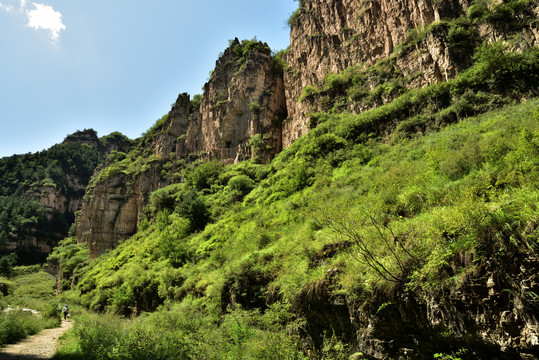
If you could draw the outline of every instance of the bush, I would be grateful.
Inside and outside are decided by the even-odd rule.
[[[209,162],[203,162],[198,164],[191,170],[186,172],[185,176],[185,180],[186,184],[194,188],[199,191],[206,189],[210,189],[212,184],[214,184],[219,177],[223,167],[223,163],[216,161]]]
[[[110,315],[94,315],[84,317],[75,323],[74,330],[82,353],[88,360],[135,360],[158,359],[186,359],[191,357],[191,349],[188,342],[177,329],[172,328],[155,326],[142,318],[136,321],[121,320]]]
[[[11,311],[6,313],[0,311],[0,345],[15,343],[31,335],[38,333],[42,328],[41,324],[38,318],[29,312],[23,311]]]
[[[175,211],[181,216],[189,220],[191,229],[191,231],[198,231],[203,229],[210,220],[210,213],[206,204],[203,198],[199,197],[197,193],[193,190],[191,190],[181,199]]]

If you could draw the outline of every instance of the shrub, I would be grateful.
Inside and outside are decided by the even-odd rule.
[[[156,359],[184,359],[191,358],[191,348],[187,338],[183,337],[179,330],[165,326],[156,326],[143,318],[137,321],[121,320],[110,315],[94,315],[83,317],[75,323],[74,330],[82,353],[88,360],[126,360],[131,359],[135,360]]]
[[[202,162],[197,165],[193,168],[195,169],[187,170],[185,174],[185,180],[186,184],[194,188],[199,191],[205,189],[210,189],[212,184],[214,184],[218,178],[223,168],[223,164],[218,161],[211,161],[209,162]]]
[[[193,190],[191,190],[181,199],[175,211],[181,216],[189,220],[190,224],[191,231],[195,231],[202,230],[210,220],[210,213],[208,207],[205,202],[203,198],[199,197],[197,193]]]
[[[22,311],[11,311],[6,313],[0,311],[0,345],[15,343],[29,336],[37,333],[42,329],[41,324],[37,317],[30,312]]]
[[[258,113],[260,111],[261,107],[258,103],[254,102],[252,102],[247,105],[252,113]]]
[[[230,179],[228,183],[228,187],[233,191],[239,193],[242,197],[246,195],[255,187],[255,183],[252,179],[245,175],[239,175]]]

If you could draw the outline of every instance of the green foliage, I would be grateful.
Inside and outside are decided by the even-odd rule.
[[[59,242],[59,244],[47,258],[48,266],[59,269],[58,274],[61,280],[60,285],[60,290],[69,290],[84,273],[89,262],[89,251],[85,244],[79,244],[76,237],[69,237]]]
[[[258,134],[254,134],[249,140],[249,144],[253,149],[255,151],[263,150],[267,148],[267,146],[263,139],[261,135],[257,133]]]
[[[210,220],[210,214],[207,206],[203,198],[202,198],[193,190],[191,190],[183,197],[178,205],[175,210],[179,215],[186,218],[189,222],[191,231],[198,231],[203,229]]]
[[[294,24],[297,18],[303,9],[303,0],[297,0],[297,1],[299,4],[298,9],[295,10],[290,16],[287,20],[286,24],[291,28]]]
[[[146,141],[150,141],[157,136],[160,132],[164,131],[164,125],[168,119],[168,114],[165,114],[164,116],[157,120],[154,124],[149,130],[142,134],[142,136]]]
[[[258,103],[254,102],[252,102],[248,104],[248,106],[252,113],[259,113],[261,108],[261,107]]]
[[[190,111],[191,113],[195,110],[199,108],[202,101],[202,96],[201,94],[198,94],[194,95],[190,102]]]
[[[17,262],[17,256],[16,252],[11,254],[0,257],[0,276],[11,277],[12,273],[13,273],[13,269]]]
[[[304,358],[297,350],[291,337],[282,332],[276,332],[280,327],[271,320],[258,319],[256,314],[237,309],[224,317],[220,325],[204,320],[205,312],[198,306],[187,303],[173,311],[164,311],[140,317],[134,320],[122,320],[110,315],[86,316],[75,322],[74,332],[80,348],[72,352],[71,356],[83,356],[87,359],[146,359],[155,358],[178,359],[287,359],[291,360]]]
[[[104,160],[104,153],[107,147],[126,138],[119,134],[113,134],[96,141],[96,146],[92,146],[78,142],[67,142],[55,145],[49,149],[34,154],[16,155],[0,159],[0,246],[10,241],[18,244],[17,252],[19,256],[19,263],[24,264],[42,262],[46,256],[32,246],[32,239],[37,238],[52,246],[67,235],[70,225],[74,219],[74,214],[69,212],[61,214],[48,209],[39,203],[39,197],[46,196],[46,192],[52,191],[67,198],[82,198],[84,191],[80,187],[87,185],[96,167]]]
[[[243,40],[235,45],[233,49],[234,54],[236,57],[236,62],[239,66],[243,64],[247,55],[251,52],[255,51],[263,53],[269,55],[271,54],[271,50],[267,44],[259,41],[255,37],[250,40]],[[233,41],[230,41],[231,46],[233,43]]]
[[[184,241],[193,230],[191,222],[188,219],[181,217],[177,214],[169,214],[166,210],[159,213],[156,221],[156,225],[159,230],[160,242],[159,248],[164,256],[169,259],[172,266],[177,267],[181,266],[191,259],[192,255],[189,250]]]
[[[467,352],[467,348],[463,348],[451,354],[439,353],[435,353],[433,356],[434,359],[447,360],[462,360],[461,355],[465,355]]]
[[[59,314],[56,310],[57,303],[53,299],[53,287],[55,280],[51,275],[46,273],[41,270],[32,272],[30,267],[15,267],[13,273],[14,275],[9,283],[10,290],[10,294],[2,299],[2,295],[0,292],[0,297],[1,303],[10,304],[9,309],[4,309],[0,305],[0,346],[17,342],[46,328],[51,328],[59,326],[60,322]],[[36,315],[29,311],[22,310],[25,308],[37,310],[40,314]]]
[[[255,187],[255,182],[249,177],[245,175],[238,175],[231,178],[228,182],[228,186],[232,192],[238,195],[238,197],[242,199],[246,195]]]
[[[209,162],[202,162],[198,164],[193,168],[185,173],[185,183],[190,186],[199,191],[206,189],[210,189],[212,185],[216,182],[222,170],[223,166],[222,162],[214,161]]]
[[[36,316],[29,312],[25,311],[11,311],[7,313],[1,312],[0,315],[0,346],[7,344],[15,343],[31,335],[35,334],[41,330],[40,322],[37,320]]]

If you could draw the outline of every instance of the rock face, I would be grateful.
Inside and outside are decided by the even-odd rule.
[[[452,354],[456,343],[462,352],[454,357],[466,359],[536,359],[539,355],[539,319],[536,300],[529,295],[539,290],[539,259],[535,257],[523,258],[515,256],[506,263],[493,262],[480,266],[476,273],[454,288],[432,293],[427,296],[398,288],[392,295],[371,296],[363,303],[357,299],[350,299],[341,294],[335,294],[330,271],[327,279],[306,286],[304,290],[296,295],[294,306],[296,313],[305,319],[305,323],[299,330],[309,347],[321,347],[323,338],[320,334],[331,333],[349,344],[366,358],[381,359],[431,359],[434,352]]]
[[[308,131],[308,114],[319,110],[317,98],[311,103],[301,101],[302,90],[308,86],[321,86],[329,73],[339,73],[352,66],[371,65],[383,59],[393,59],[394,71],[401,73],[406,79],[408,88],[415,88],[454,78],[461,70],[469,66],[474,47],[485,41],[490,42],[506,38],[516,33],[526,38],[530,46],[539,45],[539,31],[529,23],[524,22],[513,29],[486,23],[472,25],[468,32],[452,33],[440,21],[457,18],[466,14],[471,4],[470,0],[433,1],[429,0],[301,0],[300,7],[291,20],[290,48],[286,59],[290,69],[285,74],[285,81],[288,116],[283,128],[283,147],[287,147],[296,139]],[[349,106],[347,110],[355,114],[365,109]],[[538,17],[539,11],[536,5],[530,17]],[[438,27],[428,27],[438,21]]]
[[[287,61],[296,72],[288,72],[286,78],[286,93],[290,119],[287,123],[284,145],[288,146],[295,139],[308,131],[306,115],[310,110],[298,102],[304,87],[321,84],[328,73],[339,73],[350,66],[365,63],[371,64],[392,54],[396,46],[405,40],[410,29],[421,28],[447,16],[456,17],[464,13],[468,6],[468,0],[439,2],[423,0],[407,0],[403,1],[387,0],[370,1],[358,0],[305,0],[293,19],[291,26],[291,43]],[[430,44],[418,60],[414,61],[423,73],[422,84],[444,80],[455,75],[456,69],[448,54],[444,45],[438,42]]]
[[[245,41],[241,43],[236,38],[217,61],[212,77],[204,87],[204,95],[191,101],[188,94],[180,94],[175,104],[160,126],[143,141],[156,159],[155,163],[141,172],[129,175],[121,173],[98,180],[84,199],[77,229],[77,236],[80,242],[86,242],[90,250],[90,256],[94,258],[117,245],[119,240],[127,238],[135,233],[139,224],[139,216],[143,208],[148,202],[151,192],[170,183],[170,177],[161,173],[159,165],[176,160],[201,157],[219,160],[225,163],[233,163],[256,156],[262,161],[269,160],[282,150],[281,130],[283,121],[286,117],[286,107],[282,70],[271,56],[267,44],[254,41]]]
[[[192,149],[196,152],[203,151],[209,154],[210,158],[219,159],[227,163],[249,159],[254,155],[253,151],[265,162],[282,150],[281,125],[286,116],[286,108],[282,72],[271,58],[269,49],[266,44],[252,51],[247,51],[242,58],[238,54],[246,45],[242,46],[236,38],[217,62],[213,77],[204,87],[204,94],[199,110],[193,114],[192,123],[186,134],[185,143],[181,145],[177,155],[185,155],[185,149]],[[259,136],[260,144],[249,144],[255,135]]]
[[[172,152],[177,159],[192,154],[198,155],[203,154],[211,159],[215,159],[228,163],[233,163],[251,158],[256,155],[263,161],[269,160],[282,149],[281,133],[282,121],[287,117],[282,71],[271,57],[269,49],[266,44],[247,41],[241,42],[236,38],[217,61],[211,79],[204,85],[204,94],[194,109],[187,94],[181,94],[170,113],[166,124],[167,134],[160,137],[156,145],[156,154],[162,157],[168,157]]]
[[[77,228],[77,235],[79,242],[86,242],[90,250],[90,257],[94,258],[102,254],[107,250],[117,246],[119,241],[132,235],[137,231],[139,215],[149,198],[151,192],[167,184],[160,178],[160,169],[155,165],[134,179],[130,176],[125,174],[119,174],[99,183],[85,196],[80,217]]]

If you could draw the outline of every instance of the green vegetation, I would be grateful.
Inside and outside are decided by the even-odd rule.
[[[538,49],[516,53],[498,43],[481,46],[473,58],[474,64],[454,80],[407,91],[384,61],[368,69],[351,68],[341,74],[329,75],[324,89],[305,89],[306,100],[310,93],[351,92],[349,85],[377,79],[395,100],[356,115],[334,106],[328,111],[311,115],[312,131],[292,144],[266,166],[252,160],[226,167],[218,162],[196,161],[173,170],[172,178],[184,180],[153,192],[143,216],[141,231],[95,261],[88,261],[87,254],[72,238],[64,241],[50,258],[61,265],[66,298],[79,299],[82,306],[107,315],[104,319],[91,316],[81,319],[64,353],[91,358],[142,358],[155,357],[275,359],[303,359],[308,351],[315,358],[347,358],[347,337],[331,324],[315,323],[308,315],[324,297],[347,297],[378,313],[392,310],[395,293],[420,298],[459,287],[488,260],[504,268],[515,293],[522,292],[508,262],[537,252],[539,235],[535,222],[538,217],[539,151]],[[447,346],[442,330],[437,357],[459,356],[459,343]],[[127,170],[134,158],[128,153],[111,166]],[[298,335],[311,336],[313,343],[300,349]],[[537,306],[537,298],[530,297],[530,306]],[[377,96],[377,87],[364,97]],[[261,138],[253,138],[251,146],[256,146]],[[117,318],[141,315],[133,320]],[[147,150],[138,144],[139,155]]]
[[[16,253],[11,253],[11,254],[0,257],[0,276],[3,276],[9,278],[12,274],[15,266],[17,262],[17,257]]]
[[[31,335],[35,334],[43,329],[57,327],[60,323],[60,314],[57,308],[58,303],[54,299],[53,287],[55,282],[54,277],[42,271],[39,266],[26,266],[24,267],[15,267],[12,272],[13,277],[8,281],[0,276],[0,284],[9,284],[8,289],[8,294],[3,294],[0,290],[0,347],[6,344],[14,343]],[[36,315],[28,311],[22,311],[26,308],[33,309],[39,311],[40,315]],[[3,310],[10,308],[7,312]]]
[[[287,27],[292,27],[298,16],[301,12],[303,9],[304,1],[302,0],[293,0],[296,1],[299,3],[298,9],[297,9],[291,14],[286,23],[289,26]]]
[[[243,40],[239,43],[234,46],[233,51],[237,59],[237,63],[241,65],[244,61],[247,54],[253,51],[257,51],[269,55],[271,54],[271,50],[267,44],[259,41],[255,37],[250,40]],[[229,42],[232,46],[233,41]]]
[[[68,137],[64,143],[55,145],[49,149],[34,154],[16,155],[0,159],[0,250],[9,242],[18,244],[18,259],[21,264],[42,263],[47,255],[32,246],[32,239],[36,238],[46,244],[53,246],[61,239],[67,235],[69,227],[74,220],[74,213],[61,213],[45,208],[39,201],[40,197],[49,192],[61,194],[68,199],[81,198],[84,194],[84,189],[80,187],[87,185],[97,165],[103,161],[106,148],[126,138],[117,132],[99,139],[93,130],[86,130]],[[91,141],[95,141],[96,145],[90,145],[76,140],[76,134],[85,134],[89,136]]]

